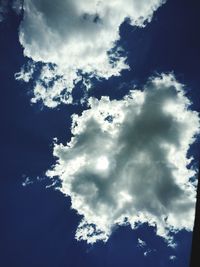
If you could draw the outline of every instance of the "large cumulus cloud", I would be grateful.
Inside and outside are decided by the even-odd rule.
[[[24,55],[36,62],[42,62],[46,64],[42,70],[41,74],[35,86],[32,102],[36,102],[42,100],[47,107],[56,107],[60,102],[69,103],[72,101],[70,93],[74,86],[81,78],[81,74],[87,73],[89,77],[94,76],[108,78],[113,75],[119,75],[122,70],[128,68],[125,62],[125,57],[122,51],[119,47],[115,47],[116,42],[119,38],[119,27],[125,19],[129,19],[130,24],[142,27],[151,20],[153,13],[166,0],[125,0],[112,0],[108,1],[102,0],[58,0],[54,1],[42,0],[24,0],[24,17],[20,27],[19,37],[21,43],[24,48]],[[17,78],[23,78],[23,74],[19,74]]]
[[[184,87],[176,81],[173,75],[163,75],[159,77],[153,78],[144,86],[143,90],[134,90],[122,100],[111,100],[107,97],[103,97],[99,100],[93,98],[89,98],[89,108],[83,112],[81,116],[73,115],[72,132],[73,137],[66,145],[54,143],[54,155],[57,159],[56,164],[46,173],[50,177],[59,176],[62,185],[60,189],[64,194],[71,197],[72,206],[83,218],[76,232],[76,238],[91,243],[101,240],[106,241],[112,232],[113,227],[117,224],[130,223],[133,229],[139,223],[147,222],[157,227],[157,234],[169,240],[169,232],[183,229],[192,230],[194,217],[195,188],[188,180],[196,174],[194,170],[187,168],[191,160],[187,154],[189,149],[199,131],[199,119],[198,114],[190,109],[190,100],[184,95]]]

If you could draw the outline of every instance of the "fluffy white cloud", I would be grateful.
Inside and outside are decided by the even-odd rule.
[[[15,74],[15,79],[18,80],[23,80],[25,82],[29,82],[32,78],[33,80],[33,76],[35,69],[35,65],[33,63],[29,62],[27,63],[29,64],[22,66],[24,67],[22,67],[20,72]]]
[[[57,0],[53,1],[45,0],[24,0],[24,17],[21,23],[19,36],[21,44],[24,48],[24,55],[30,58],[36,62],[42,62],[46,64],[43,69],[40,77],[35,87],[32,102],[36,102],[42,100],[47,107],[56,107],[60,102],[69,103],[73,100],[69,95],[74,86],[81,78],[81,74],[87,73],[89,77],[93,76],[107,78],[113,75],[119,75],[122,70],[128,68],[123,53],[119,47],[115,48],[116,42],[119,38],[119,28],[125,19],[129,19],[130,24],[142,27],[151,20],[153,13],[166,0],[125,0],[112,0],[108,1],[102,0]]]
[[[54,143],[54,156],[58,158],[56,164],[46,174],[50,177],[59,176],[62,184],[60,190],[66,195],[71,197],[72,206],[83,218],[76,232],[76,239],[85,240],[89,243],[93,243],[99,240],[107,241],[115,225],[129,223],[134,229],[138,224],[146,222],[157,227],[157,234],[171,241],[169,232],[183,229],[192,230],[194,218],[195,194],[195,187],[189,182],[189,178],[194,176],[195,171],[187,167],[191,161],[188,157],[187,152],[199,131],[200,124],[198,114],[189,109],[190,101],[184,94],[184,87],[176,81],[173,75],[164,75],[151,79],[142,90],[134,90],[122,100],[111,100],[107,97],[103,97],[99,100],[90,97],[88,110],[84,111],[81,116],[73,114],[72,133],[73,137],[66,145]]]

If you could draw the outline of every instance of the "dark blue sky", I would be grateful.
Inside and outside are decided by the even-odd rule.
[[[83,242],[77,242],[73,237],[80,218],[74,211],[70,210],[70,199],[64,197],[60,192],[53,189],[44,189],[49,180],[36,181],[37,176],[43,179],[45,171],[55,162],[52,156],[52,140],[55,136],[62,142],[70,138],[70,116],[74,113],[80,113],[84,107],[76,106],[61,106],[57,109],[51,110],[43,107],[39,104],[30,106],[31,86],[14,80],[14,75],[27,60],[23,55],[23,50],[18,41],[18,27],[21,20],[14,13],[10,12],[5,20],[0,23],[0,49],[1,113],[1,165],[0,209],[1,213],[0,228],[0,266],[7,267],[96,267],[100,266],[111,267],[168,267],[172,266],[181,267],[189,267],[189,260],[192,234],[185,231],[180,232],[175,236],[178,246],[174,250],[168,247],[162,238],[155,236],[155,229],[144,225],[133,232],[129,227],[121,227],[116,229],[106,244],[100,243],[90,246]],[[167,4],[163,6],[156,12],[152,22],[143,29],[134,28],[125,23],[121,27],[121,39],[120,43],[128,53],[128,62],[132,71],[124,71],[120,77],[111,78],[107,81],[95,82],[94,88],[89,94],[95,96],[108,95],[113,98],[120,98],[126,94],[133,84],[142,85],[152,74],[173,71],[178,80],[187,85],[188,97],[192,99],[194,109],[200,111],[199,85],[200,81],[199,69],[200,49],[199,27],[200,23],[199,9],[200,5],[198,1],[174,0],[168,0]],[[144,258],[144,249],[137,247],[137,241],[139,237],[145,240],[151,252]],[[24,175],[32,178],[35,182],[31,185],[23,187]],[[197,160],[199,157],[199,144],[197,143],[191,149]],[[178,258],[174,261],[168,260],[170,255],[174,255]],[[75,92],[79,98],[79,92]]]

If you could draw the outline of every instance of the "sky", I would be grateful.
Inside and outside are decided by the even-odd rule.
[[[195,209],[199,154],[200,110],[199,87],[200,79],[198,71],[199,66],[200,40],[198,35],[199,15],[199,1],[173,0],[141,0],[84,1],[58,0],[52,2],[45,0],[0,0],[0,31],[1,133],[1,218],[0,265],[6,267],[42,267],[111,266],[162,267],[189,267]]]

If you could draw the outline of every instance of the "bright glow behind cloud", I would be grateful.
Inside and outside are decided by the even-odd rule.
[[[45,0],[24,0],[24,17],[20,27],[20,41],[24,49],[24,55],[37,62],[48,63],[43,68],[40,76],[34,88],[34,96],[31,102],[36,102],[42,100],[45,105],[52,108],[61,103],[72,103],[71,92],[75,85],[81,78],[81,72],[89,74],[90,79],[92,76],[108,78],[114,75],[119,75],[122,70],[128,68],[125,62],[125,58],[119,47],[112,51],[116,42],[119,38],[119,28],[125,19],[129,18],[131,24],[142,27],[145,23],[150,21],[154,12],[165,0],[126,0],[125,4],[123,0],[98,1],[100,0],[57,0],[53,1]],[[21,75],[17,77],[23,79],[23,70]]]
[[[199,132],[199,118],[197,112],[189,110],[190,100],[184,96],[183,86],[176,81],[172,75],[163,75],[153,79],[144,87],[144,91],[133,90],[130,95],[119,101],[115,100],[110,101],[108,97],[102,97],[100,101],[94,98],[89,98],[89,109],[83,112],[81,116],[73,115],[72,132],[73,136],[70,142],[65,145],[55,143],[54,154],[57,158],[55,166],[47,172],[48,177],[59,176],[62,183],[61,192],[71,197],[72,207],[80,214],[84,216],[76,232],[76,238],[91,243],[101,240],[106,241],[112,232],[112,226],[129,222],[134,229],[137,222],[146,222],[157,226],[157,234],[169,239],[168,232],[183,229],[192,230],[194,218],[195,189],[188,179],[195,174],[193,170],[186,168],[190,161],[187,157],[187,151],[195,139],[195,135]]]

